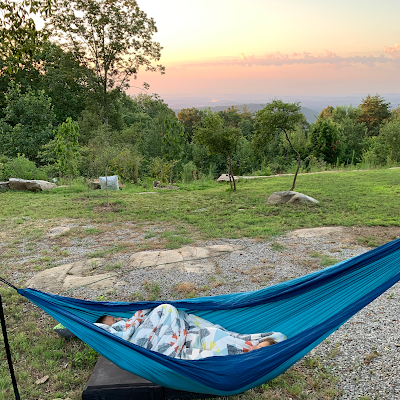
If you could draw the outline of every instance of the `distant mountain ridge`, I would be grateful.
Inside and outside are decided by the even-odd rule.
[[[230,106],[229,105],[209,107],[194,107],[200,110],[211,109],[211,111],[216,112],[227,110],[230,107],[234,106],[241,110],[246,106],[249,112],[256,112],[264,108],[265,105],[256,103],[251,103],[247,104],[236,105],[234,104]],[[305,117],[308,123],[314,123],[319,115],[319,112],[309,108],[305,107],[301,107],[301,111]],[[172,109],[177,114],[182,109]]]

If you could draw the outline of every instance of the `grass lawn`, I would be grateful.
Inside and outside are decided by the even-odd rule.
[[[168,226],[166,231],[148,230],[143,239],[150,239],[158,234],[163,240],[161,247],[174,248],[193,242],[217,238],[268,238],[291,229],[329,225],[360,226],[400,226],[400,170],[380,170],[374,171],[303,175],[298,178],[296,190],[320,200],[320,205],[269,206],[266,201],[272,192],[290,189],[292,178],[286,177],[240,181],[237,192],[233,192],[224,184],[196,182],[190,185],[180,185],[180,191],[159,190],[156,194],[138,194],[145,189],[131,185],[110,195],[111,208],[104,207],[105,197],[103,191],[89,191],[82,185],[77,184],[71,188],[58,188],[49,192],[34,193],[9,191],[0,193],[0,276],[21,275],[27,269],[38,270],[53,266],[55,262],[66,255],[56,245],[51,254],[43,251],[33,265],[18,266],[19,248],[22,242],[28,253],[37,254],[41,240],[51,227],[71,221],[84,225],[98,224],[94,227],[78,228],[71,232],[81,238],[100,234],[112,224],[120,226],[128,222],[138,227],[151,225]],[[57,398],[79,399],[83,388],[97,359],[97,354],[80,341],[60,339],[52,330],[56,322],[34,306],[11,290],[1,287],[0,292],[3,299],[15,368],[22,398],[50,400]],[[234,396],[230,400],[289,399],[333,399],[338,395],[334,379],[329,370],[329,360],[321,360],[317,357],[305,357],[301,362],[273,381],[240,395]],[[2,337],[0,341],[0,400],[13,398]],[[116,246],[94,252],[93,257],[105,256],[107,252],[121,251],[123,243]],[[321,258],[321,264],[331,265],[332,259],[315,254],[315,258]],[[365,237],[359,240],[374,244],[374,238]],[[46,375],[50,377],[42,384],[34,383]],[[110,264],[110,269],[120,267]]]

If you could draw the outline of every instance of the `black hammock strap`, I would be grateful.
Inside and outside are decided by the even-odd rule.
[[[0,277],[0,282],[1,282],[7,285],[15,290],[19,290],[16,287],[9,282],[4,279],[5,278]]]
[[[9,344],[8,339],[6,327],[2,301],[1,294],[0,296],[0,320],[4,341],[7,359],[11,378],[15,396],[16,400],[20,400],[16,379],[12,362],[11,353]],[[4,283],[10,287],[16,290],[18,289],[15,286],[8,282],[4,279],[0,277],[0,281]]]

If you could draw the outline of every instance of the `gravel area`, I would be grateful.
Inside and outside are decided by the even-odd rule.
[[[158,270],[147,268],[136,270],[129,270],[124,266],[132,252],[115,253],[109,259],[110,264],[120,263],[121,267],[113,271],[118,273],[118,280],[130,284],[118,287],[118,294],[113,290],[96,291],[85,288],[75,289],[69,296],[89,299],[126,300],[134,300],[141,296],[147,299],[155,289],[158,298],[169,299],[186,298],[186,293],[178,290],[178,283],[187,283],[189,288],[193,288],[196,296],[218,295],[235,292],[255,290],[306,274],[321,268],[334,260],[339,261],[361,254],[371,249],[349,237],[345,227],[342,232],[318,237],[294,237],[287,235],[274,238],[266,243],[248,239],[234,240],[220,240],[200,243],[196,246],[220,244],[233,244],[243,246],[241,250],[214,257],[215,272],[207,274],[181,273],[172,269]],[[381,399],[400,400],[400,283],[398,283],[354,316],[345,324],[311,352],[312,356],[320,357],[321,361],[338,378],[337,387],[343,393],[336,399],[361,399],[366,400]],[[80,255],[88,257],[89,249],[85,244],[90,239],[81,239],[76,254],[73,247],[69,247],[70,255],[68,262],[80,260]],[[15,272],[12,276],[15,283],[22,279],[21,273]],[[34,275],[24,273],[24,279]],[[115,233],[110,236],[115,241]],[[96,269],[96,273],[105,272]]]

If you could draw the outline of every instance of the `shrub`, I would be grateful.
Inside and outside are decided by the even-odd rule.
[[[183,169],[181,173],[181,178],[184,183],[190,183],[194,177],[195,180],[196,178],[196,171],[198,171],[198,169],[196,165],[195,165],[193,161],[188,162],[188,163],[183,165]]]
[[[37,171],[36,164],[28,159],[23,155],[18,154],[18,156],[7,163],[9,170],[11,174],[8,178],[12,177],[17,178],[30,180],[32,179],[36,179]]]

